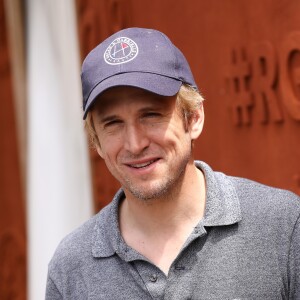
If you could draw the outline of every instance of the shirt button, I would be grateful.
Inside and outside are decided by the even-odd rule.
[[[150,281],[152,282],[156,282],[157,280],[157,275],[156,274],[152,274],[150,277]]]

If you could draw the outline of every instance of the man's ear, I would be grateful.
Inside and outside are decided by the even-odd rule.
[[[95,148],[100,157],[103,158],[104,154],[99,140],[98,135],[95,128],[93,118],[93,111],[91,111],[87,117],[90,117],[90,131],[92,131],[92,141],[93,145]]]
[[[98,140],[95,146],[97,152],[101,158],[104,158],[104,154],[100,144],[99,141],[100,140]]]
[[[202,104],[201,107],[195,111],[193,115],[190,118],[189,124],[190,134],[192,140],[196,140],[200,135],[203,129],[204,121],[204,109]]]

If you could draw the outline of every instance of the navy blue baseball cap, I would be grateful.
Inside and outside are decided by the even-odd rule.
[[[173,96],[178,92],[183,82],[198,90],[188,63],[181,51],[175,46],[166,35],[156,30],[140,28],[129,28],[120,31],[114,34],[101,43],[88,54],[83,63],[81,77],[82,82],[84,119],[92,105],[98,96],[109,88],[120,86],[128,86],[141,88],[159,95],[166,96]]]

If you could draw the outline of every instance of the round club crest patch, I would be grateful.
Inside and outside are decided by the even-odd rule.
[[[138,47],[136,43],[132,40],[130,38],[124,37],[120,37],[116,39],[109,45],[104,54],[104,59],[106,63],[112,65],[116,65],[126,63],[134,59],[138,54]]]

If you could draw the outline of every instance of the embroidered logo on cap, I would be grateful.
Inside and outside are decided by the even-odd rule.
[[[125,37],[121,37],[116,39],[109,45],[104,54],[104,59],[106,63],[112,65],[116,65],[126,63],[134,59],[138,54],[138,47],[136,43],[132,40],[129,38]]]

